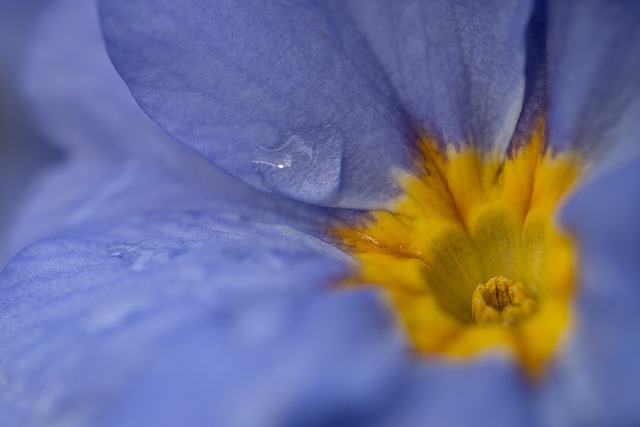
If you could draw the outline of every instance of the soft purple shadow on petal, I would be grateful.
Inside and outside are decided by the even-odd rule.
[[[473,361],[462,363],[450,363],[431,361],[421,366],[417,366],[409,375],[408,385],[397,397],[397,405],[376,423],[370,424],[376,427],[412,427],[417,425],[463,427],[471,425],[494,426],[533,426],[532,409],[529,400],[532,392],[524,375],[516,364],[502,357],[490,356]]]
[[[25,66],[25,85],[35,116],[43,132],[55,140],[65,150],[67,158],[43,173],[30,189],[12,230],[10,254],[41,238],[100,227],[101,222],[113,223],[131,215],[163,209],[167,210],[228,208],[232,204],[236,205],[236,210],[257,220],[291,224],[305,230],[319,232],[333,212],[300,204],[257,191],[220,171],[196,153],[171,139],[141,111],[110,63],[103,45],[94,3],[81,0],[58,0],[47,4],[34,31]]]
[[[0,394],[0,413],[21,425],[110,426],[181,425],[196,420],[195,425],[251,426],[282,425],[294,420],[306,425],[333,415],[334,408],[365,411],[389,398],[404,366],[404,345],[378,296],[370,291],[327,293],[327,287],[346,270],[339,251],[292,228],[263,225],[234,214],[184,212],[141,216],[98,234],[52,239],[35,244],[15,257],[0,274],[0,334],[3,344],[0,359],[3,388]]]
[[[637,24],[640,19],[640,3],[633,1],[615,1],[598,0],[568,1],[549,1],[548,47],[549,85],[549,116],[548,121],[549,143],[557,150],[574,149],[585,154],[588,159],[595,162],[598,170],[604,170],[614,164],[627,161],[638,155],[640,151],[638,140],[640,108],[640,28]]]
[[[111,1],[100,2],[103,27],[112,59],[143,109],[168,132],[229,172],[254,186],[300,200],[319,204],[357,208],[382,207],[395,192],[394,168],[409,167],[412,139],[407,120],[380,65],[357,30],[344,22],[341,5],[301,2],[247,2],[190,0],[172,1]]]
[[[528,0],[511,2],[493,1],[480,3],[441,1],[422,2],[418,1],[398,2],[389,1],[350,1],[352,13],[389,75],[405,106],[420,128],[448,143],[470,143],[503,151],[512,137],[522,106],[525,82],[525,38],[532,2]]]
[[[640,247],[640,161],[636,159],[621,170],[592,182],[578,193],[567,206],[562,219],[577,238],[581,252],[579,293],[576,310],[577,324],[549,382],[546,386],[542,401],[545,416],[544,425],[556,426],[573,425],[589,426],[610,425],[638,425],[640,421],[640,407],[636,404],[640,390],[640,343],[637,338],[640,327],[638,312],[640,305],[640,286],[638,288]]]
[[[541,119],[546,117],[548,106],[547,34],[548,14],[548,7],[547,0],[534,0],[533,6],[526,34],[526,42],[527,48],[525,66],[525,86],[523,106],[514,135],[509,148],[512,153],[531,141],[532,136],[539,128]]]
[[[19,76],[24,49],[36,10],[41,2],[40,0],[26,0],[19,2],[0,2],[0,265],[3,265],[7,255],[7,236],[10,232],[11,219],[28,182],[38,170],[55,158],[55,153],[34,130],[16,87]]]
[[[22,81],[23,92],[30,103],[35,119],[59,147],[74,154],[95,153],[102,156],[113,156],[134,153],[167,159],[171,153],[164,153],[168,138],[149,121],[145,121],[141,112],[124,84],[115,71],[107,55],[99,25],[95,3],[76,0],[56,0],[41,7],[37,24],[33,28],[24,66]]]

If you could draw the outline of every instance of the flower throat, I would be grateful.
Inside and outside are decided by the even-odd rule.
[[[352,285],[374,284],[383,288],[397,316],[420,353],[465,357],[496,346],[507,349],[519,359],[529,373],[538,373],[570,322],[570,304],[574,288],[575,250],[572,242],[555,224],[554,213],[578,176],[578,159],[569,155],[545,153],[542,127],[534,133],[529,141],[504,159],[473,147],[441,149],[435,141],[425,138],[420,141],[421,155],[417,175],[405,175],[399,178],[405,194],[387,211],[373,211],[363,223],[335,228],[334,233],[359,262],[359,268],[347,282]]]

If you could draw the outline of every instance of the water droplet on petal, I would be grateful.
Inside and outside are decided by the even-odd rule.
[[[326,123],[319,126],[285,131],[275,148],[260,146],[254,150],[252,160],[256,170],[262,178],[263,184],[272,191],[297,200],[314,203],[328,200],[336,195],[339,187],[342,156],[345,140],[344,135],[336,126],[330,123]]]
[[[177,254],[177,252],[168,248],[155,245],[151,240],[134,243],[126,243],[114,244],[107,247],[107,254],[112,257],[120,258],[127,267],[134,271],[142,271],[158,265],[164,264]]]

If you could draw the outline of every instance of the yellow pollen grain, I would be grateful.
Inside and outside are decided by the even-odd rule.
[[[545,153],[542,125],[526,143],[505,158],[470,146],[443,149],[433,140],[424,137],[420,142],[422,154],[417,173],[399,176],[405,194],[387,211],[373,211],[363,223],[342,225],[334,229],[334,234],[358,261],[359,267],[348,282],[354,286],[374,284],[384,289],[392,307],[418,352],[422,354],[460,358],[499,348],[512,353],[530,373],[538,373],[553,351],[570,322],[570,304],[573,293],[576,256],[573,243],[555,223],[555,214],[579,175],[581,161],[574,155]],[[491,300],[492,285],[501,300]]]

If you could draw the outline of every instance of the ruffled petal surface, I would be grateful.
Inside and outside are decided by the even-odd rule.
[[[640,19],[640,3],[633,1],[621,1],[591,0],[583,1],[565,0],[548,2],[549,15],[548,30],[549,103],[548,124],[549,143],[555,150],[567,150],[572,149],[581,153],[594,164],[596,171],[603,171],[616,164],[626,162],[640,154],[640,144],[637,136],[640,130],[640,28],[637,24]]]

